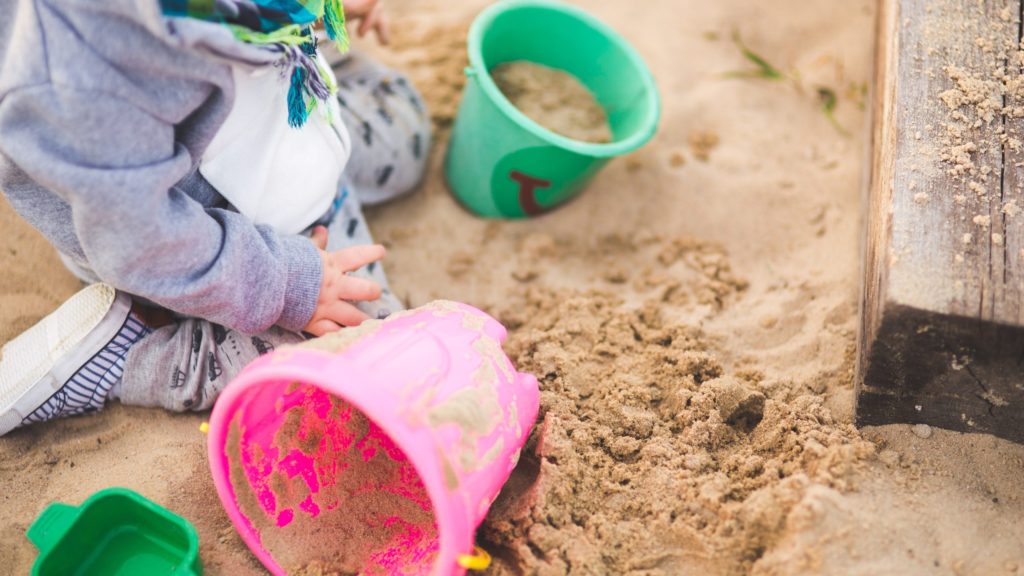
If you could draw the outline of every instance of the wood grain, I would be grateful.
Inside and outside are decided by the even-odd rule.
[[[857,388],[858,424],[925,423],[958,430],[987,432],[1024,442],[1024,215],[1008,215],[1003,208],[1013,200],[1024,209],[1024,155],[1013,139],[1024,140],[1024,120],[1005,110],[1017,105],[1015,92],[1004,89],[1003,72],[1011,81],[1020,77],[1021,1],[881,0],[879,12],[874,93],[871,171],[868,181]],[[966,77],[974,101],[949,107],[940,95],[959,86],[955,79]],[[955,146],[970,145],[969,162],[949,160]]]

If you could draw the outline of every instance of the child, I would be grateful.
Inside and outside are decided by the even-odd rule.
[[[430,126],[419,95],[404,78],[356,54],[339,59],[334,75],[321,53],[326,36],[345,44],[343,17],[338,0],[103,0],[0,0],[5,20],[0,34],[0,187],[15,210],[45,235],[71,270],[89,285],[34,327],[5,346],[0,357],[0,435],[25,424],[97,410],[109,399],[179,411],[208,409],[225,383],[259,354],[302,339],[301,332],[320,335],[401,309],[378,264],[385,250],[372,244],[359,204],[384,202],[412,189],[424,173]],[[376,0],[348,0],[347,15],[386,41],[386,29]]]

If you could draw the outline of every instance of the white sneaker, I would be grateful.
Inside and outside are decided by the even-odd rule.
[[[82,289],[52,313],[0,349],[0,435],[26,424],[95,411],[102,407],[115,383],[119,381],[123,372],[124,359],[130,347],[150,331],[131,311],[131,297],[106,284],[95,284]]]

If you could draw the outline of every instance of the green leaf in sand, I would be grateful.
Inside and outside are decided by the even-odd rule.
[[[817,94],[822,110],[825,115],[833,125],[841,134],[845,136],[849,134],[839,123],[835,117],[834,113],[838,103],[838,98],[834,90],[830,88],[822,86],[817,86]]]
[[[771,64],[763,57],[756,53],[744,44],[738,31],[734,31],[732,37],[734,43],[745,58],[756,66],[756,70],[736,71],[726,72],[724,77],[733,78],[761,78],[771,80],[783,80],[788,77]]]

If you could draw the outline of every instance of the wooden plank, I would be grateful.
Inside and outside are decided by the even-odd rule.
[[[873,116],[871,170],[868,183],[857,385],[857,420],[859,424],[926,423],[958,430],[987,432],[1024,442],[1024,171],[1024,90],[1017,89],[1021,76],[1021,0],[881,0],[879,10]]]

